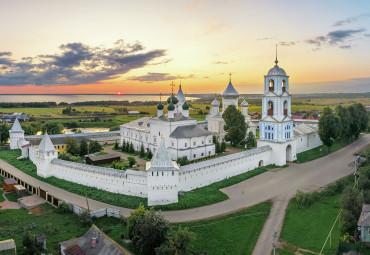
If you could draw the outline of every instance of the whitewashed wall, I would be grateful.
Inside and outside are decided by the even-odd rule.
[[[314,148],[319,146],[322,145],[322,142],[317,132],[316,132],[314,133],[313,133],[297,137],[296,138],[296,153],[300,153]]]
[[[213,183],[226,179],[230,177],[244,173],[259,167],[260,164],[265,165],[269,164],[271,150],[271,146],[264,146],[262,147],[225,156],[180,167],[179,178],[179,190],[184,191],[190,191],[190,190],[206,186]]]

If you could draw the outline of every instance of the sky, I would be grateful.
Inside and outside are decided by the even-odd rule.
[[[241,93],[263,93],[263,78],[274,65],[276,43],[278,47],[278,64],[290,77],[290,93],[370,92],[370,1],[315,0],[307,1],[246,0],[242,1],[200,0],[183,1],[159,0],[136,1],[116,0],[65,0],[61,1],[39,0],[0,0],[0,94],[77,94],[82,93],[101,94],[154,94],[171,92],[171,81],[177,86],[181,83],[183,89],[187,94],[204,93],[220,93],[226,88],[231,72],[233,85]]]

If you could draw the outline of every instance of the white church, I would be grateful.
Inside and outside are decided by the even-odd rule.
[[[264,80],[264,92],[262,100],[262,118],[259,122],[260,138],[257,142],[257,148],[252,149],[183,166],[179,166],[174,160],[185,155],[191,160],[215,154],[215,146],[212,141],[212,136],[217,135],[222,138],[224,134],[222,130],[222,119],[217,100],[212,103],[212,110],[208,118],[208,130],[198,127],[195,119],[189,117],[189,107],[180,86],[177,97],[172,93],[167,102],[168,115],[163,114],[164,105],[160,102],[157,107],[157,116],[152,118],[146,117],[121,125],[121,142],[132,142],[137,150],[143,144],[146,149],[154,151],[154,155],[151,161],[146,164],[146,171],[126,170],[120,170],[77,163],[58,159],[58,153],[50,138],[47,134],[43,135],[41,143],[37,148],[29,143],[17,119],[10,131],[10,149],[21,149],[23,155],[19,158],[29,158],[37,167],[37,175],[44,177],[52,176],[72,182],[116,193],[148,198],[148,205],[160,205],[178,202],[178,195],[180,191],[188,191],[208,185],[252,170],[259,167],[271,164],[281,166],[296,159],[296,154],[313,148],[322,144],[318,134],[318,124],[304,124],[294,123],[291,117],[291,100],[289,78],[284,70],[279,67],[277,59],[274,67],[269,70]],[[230,104],[238,106],[239,94],[230,81],[226,89],[222,94],[222,108],[226,109]],[[250,122],[247,103],[244,99],[240,107],[247,123]]]

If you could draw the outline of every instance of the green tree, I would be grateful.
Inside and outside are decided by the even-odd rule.
[[[82,158],[78,156],[74,156],[69,153],[64,153],[66,152],[62,153],[58,156],[59,159],[68,161],[80,163],[84,163],[83,159]]]
[[[79,145],[76,140],[77,139],[75,139],[71,137],[67,137],[67,153],[68,153],[74,156],[79,156],[80,154],[80,150]]]
[[[140,149],[140,157],[143,158],[145,157],[145,149],[143,144],[142,142]]]
[[[338,105],[335,109],[335,115],[338,117],[339,121],[338,135],[341,139],[343,141],[347,142],[351,138],[350,127],[350,116],[349,112],[347,108],[340,105]]]
[[[146,152],[146,156],[148,159],[152,159],[153,155],[151,151],[149,149],[147,153]]]
[[[226,143],[225,141],[222,141],[220,149],[221,152],[225,152],[226,150],[226,146],[227,148]]]
[[[30,124],[26,124],[22,125],[22,129],[23,129],[26,135],[33,135],[37,134],[37,133],[40,129],[40,125],[39,125],[35,123],[28,123]]]
[[[245,139],[246,132],[247,128],[248,128],[246,123],[245,122],[245,118],[240,111],[238,111],[236,107],[233,105],[229,105],[225,111],[222,116],[225,122],[224,129],[227,133],[225,137],[225,141],[230,141],[232,145],[237,145],[242,141]]]
[[[219,142],[217,141],[215,144],[215,152],[217,153],[221,153],[222,151],[221,150],[221,146]]]
[[[246,140],[246,144],[248,148],[251,148],[255,146],[255,139],[254,135],[252,131],[251,130],[248,134],[248,136]]]
[[[350,116],[350,127],[351,137],[358,138],[360,133],[361,133],[361,129],[360,114],[358,111],[358,106],[357,108],[355,104],[350,106],[349,105],[348,109]]]
[[[357,228],[357,222],[361,214],[363,201],[361,193],[356,189],[351,187],[346,187],[343,191],[341,198],[341,206],[343,210],[341,216],[344,221],[342,232],[346,234],[346,232],[354,234]]]
[[[132,141],[129,146],[129,148],[128,152],[130,153],[134,153],[135,151],[134,147],[132,143]]]
[[[360,124],[360,130],[361,132],[365,130],[367,130],[366,129],[368,125],[369,119],[369,115],[366,109],[363,104],[358,103],[354,106],[359,116],[358,122],[359,120]]]
[[[0,126],[0,139],[1,143],[4,143],[8,141],[9,137],[9,131],[10,129],[8,125],[7,124],[3,124],[1,125]]]
[[[80,156],[83,156],[88,154],[88,144],[86,140],[82,140],[80,144],[79,153]]]
[[[320,117],[319,122],[319,134],[320,138],[324,145],[326,145],[328,149],[330,152],[330,148],[337,137],[338,131],[338,118],[334,115],[332,110],[328,107],[326,107]]]
[[[26,232],[23,237],[23,247],[21,247],[19,253],[22,255],[30,255],[41,254],[42,248],[41,244],[36,243],[35,238],[36,237],[29,232]]]
[[[150,255],[155,254],[155,248],[159,247],[166,241],[166,237],[169,229],[169,224],[159,212],[156,212],[152,207],[150,210],[146,210],[142,205],[128,218],[128,232],[129,236],[133,242],[133,245],[137,254]]]
[[[49,134],[62,134],[63,129],[64,131],[64,126],[59,122],[47,122],[41,126],[42,133],[45,134],[47,132]]]
[[[88,226],[90,226],[92,222],[90,215],[88,211],[83,211],[79,216],[79,218],[80,222],[83,227]]]
[[[167,242],[163,244],[159,247],[155,249],[157,255],[177,254],[180,255],[188,255],[193,254],[193,247],[192,243],[195,241],[196,237],[197,236],[186,227],[182,229],[180,225],[177,230],[171,230],[168,235],[167,238]]]
[[[117,140],[114,145],[114,149],[117,150],[119,149],[119,146]]]
[[[102,146],[100,145],[98,141],[93,140],[93,141],[90,142],[89,147],[89,153],[101,152],[100,151],[102,150]]]
[[[136,159],[134,157],[130,156],[127,158],[130,166],[131,167],[136,164]]]
[[[125,152],[126,148],[126,142],[124,139],[122,144],[121,151],[124,152]]]
[[[177,159],[177,163],[181,166],[188,165],[190,162],[186,156],[182,156],[184,157],[181,157]]]

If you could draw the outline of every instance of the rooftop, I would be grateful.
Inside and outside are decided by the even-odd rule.
[[[199,127],[195,125],[189,125],[187,126],[178,126],[170,135],[170,137],[175,138],[191,138],[193,137],[208,136],[213,134],[209,131]]]

